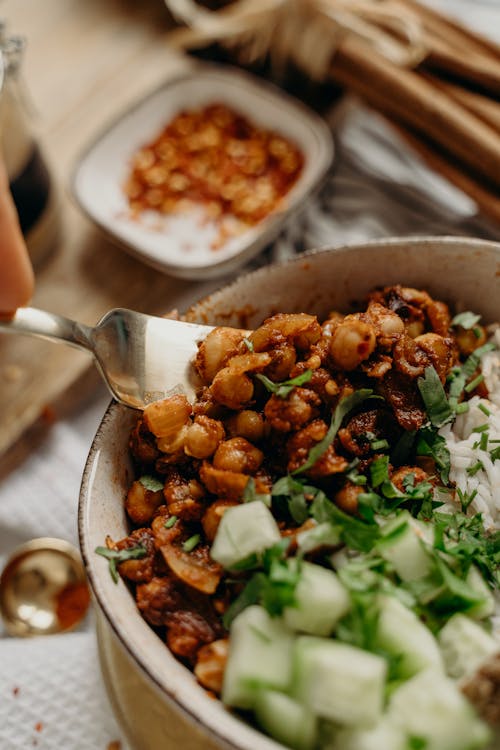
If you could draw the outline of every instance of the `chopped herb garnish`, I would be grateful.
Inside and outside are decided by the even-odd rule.
[[[467,330],[471,329],[478,323],[481,318],[481,316],[470,311],[465,311],[458,314],[452,319],[451,324],[453,326],[460,326]]]
[[[194,550],[199,543],[201,539],[201,534],[197,533],[188,538],[184,543],[183,541],[182,547],[183,551],[188,553]]]
[[[370,465],[371,485],[376,488],[389,479],[388,467],[389,463],[389,456],[381,456],[373,461]]]
[[[444,437],[440,436],[436,430],[429,427],[425,427],[418,431],[416,452],[418,456],[429,456],[433,458],[443,484],[447,484],[449,480],[450,464],[450,454]]]
[[[489,430],[489,426],[486,422],[485,424],[480,425],[472,429],[472,432],[477,433],[481,433],[486,431]]]
[[[478,409],[484,413],[487,417],[491,416],[491,411],[487,408],[485,404],[481,402],[481,403],[478,404]]]
[[[370,447],[373,451],[382,450],[389,448],[389,444],[387,440],[383,439],[378,440],[374,441],[370,444]]]
[[[488,433],[485,432],[481,434],[481,436],[479,446],[480,450],[487,451],[489,438]]]
[[[318,523],[322,523],[328,521],[338,528],[341,540],[348,546],[363,552],[368,552],[371,550],[379,536],[379,528],[377,523],[367,523],[342,511],[322,493],[316,496],[311,506],[311,514]]]
[[[268,391],[281,398],[285,399],[293,389],[295,386],[301,386],[310,381],[313,374],[312,370],[308,369],[294,378],[277,383],[274,382],[264,375],[259,373],[254,376],[261,381]]]
[[[373,395],[372,389],[360,389],[341,399],[333,414],[330,426],[325,437],[310,450],[308,457],[304,464],[291,473],[294,475],[300,474],[310,469],[325,452],[332,443],[341,425],[344,418],[349,412],[368,398],[380,398]]]
[[[257,493],[255,480],[253,477],[249,477],[242,494],[242,499],[244,503],[256,501],[260,501],[264,503],[267,507],[271,507],[271,495],[268,493]]]
[[[484,466],[481,460],[476,461],[472,466],[467,468],[466,471],[469,476],[475,476],[480,470],[484,469]]]
[[[138,481],[148,490],[154,492],[158,491],[163,490],[164,483],[154,477],[150,475],[145,475],[140,477]]]
[[[418,379],[417,384],[430,421],[433,426],[440,427],[448,421],[452,416],[452,410],[448,401],[445,391],[438,375],[434,367],[429,365],[424,372],[424,377]]]
[[[468,393],[469,393],[475,390],[480,383],[484,381],[484,376],[483,374],[479,374],[479,375],[466,385],[464,386],[464,390]]]
[[[246,337],[244,337],[243,340],[244,345],[247,347],[248,351],[250,351],[252,354],[254,351],[254,346],[252,341],[251,341]]]
[[[472,493],[469,495],[461,490],[461,489],[457,487],[456,491],[460,501],[462,512],[466,512],[468,508],[477,495],[478,491],[477,489],[474,489]]]
[[[465,413],[469,410],[469,406],[468,402],[462,402],[457,405],[455,410],[457,415],[460,414]]]
[[[466,378],[470,378],[478,368],[481,358],[487,353],[496,349],[496,344],[489,342],[477,348],[466,360],[461,369],[462,372]]]
[[[95,549],[95,552],[109,560],[109,570],[112,578],[115,583],[118,583],[119,577],[117,567],[120,564],[126,561],[136,559],[141,559],[147,555],[147,549],[141,544],[128,548],[118,550],[100,546]]]
[[[168,529],[173,527],[178,519],[179,518],[175,515],[173,515],[165,522],[164,527]]]
[[[282,614],[284,607],[295,605],[295,589],[300,577],[301,569],[301,562],[300,558],[284,559],[289,545],[289,539],[284,539],[263,552],[260,563],[263,569],[254,573],[241,593],[225,612],[223,619],[224,626],[228,629],[236,616],[247,607],[256,603],[260,603],[273,616]]]

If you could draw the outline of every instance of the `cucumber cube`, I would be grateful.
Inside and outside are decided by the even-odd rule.
[[[381,530],[382,538],[376,546],[383,558],[392,564],[398,576],[405,582],[414,581],[426,577],[431,571],[432,561],[424,546],[429,543],[429,531],[425,524],[418,522],[407,512],[403,512],[393,520],[384,525]]]
[[[272,618],[262,606],[254,605],[247,608],[235,618],[231,626],[229,652],[223,680],[222,701],[228,705],[240,708],[253,708],[259,689],[264,688],[286,691],[290,687],[292,672],[292,652],[293,636],[279,618]]]
[[[212,558],[226,568],[230,569],[253,554],[257,554],[272,546],[281,540],[280,531],[271,512],[262,501],[259,500],[231,507],[223,514],[210,553]]]
[[[449,676],[459,679],[463,677],[471,675],[492,655],[500,652],[500,642],[488,633],[477,623],[465,615],[455,614],[439,632],[438,641],[441,649],[446,670]]]
[[[430,631],[419,619],[415,613],[393,596],[380,596],[379,601],[380,607],[377,628],[377,643],[379,647],[388,653],[402,658],[399,665],[400,676],[404,678],[410,677],[420,671],[429,667],[434,667],[439,670],[444,671],[441,653],[436,640]]]
[[[296,641],[294,651],[293,695],[318,716],[346,726],[368,726],[376,724],[382,713],[387,664],[383,658],[349,645],[330,639],[311,636],[299,636]]]
[[[287,695],[275,691],[265,690],[259,690],[255,704],[255,712],[258,723],[264,731],[279,742],[295,750],[312,750],[316,745],[318,725],[317,717],[306,707]]]
[[[487,746],[491,736],[488,727],[476,715],[472,707],[452,680],[432,669],[428,669],[419,673],[395,690],[389,703],[388,716],[392,723],[401,728],[408,736],[421,739],[424,750],[478,750]]]
[[[329,744],[327,750],[408,750],[409,747],[405,733],[399,728],[390,723],[384,716],[379,723],[368,729],[341,729],[335,736],[333,744]]]
[[[338,620],[346,614],[351,605],[349,594],[334,572],[324,567],[303,561],[299,581],[295,589],[296,607],[286,607],[283,614],[286,625],[293,630],[320,636],[327,636],[331,634]]]
[[[474,605],[472,608],[468,609],[467,614],[475,619],[483,619],[491,616],[495,610],[495,601],[493,593],[477,567],[472,565],[469,570],[466,578],[466,582],[478,595],[482,597],[483,601]]]

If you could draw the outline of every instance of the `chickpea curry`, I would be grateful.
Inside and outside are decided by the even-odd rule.
[[[433,639],[456,613],[473,616],[498,584],[499,536],[485,534],[480,515],[467,513],[472,498],[458,497],[449,477],[446,446],[438,428],[466,411],[471,398],[489,396],[480,368],[481,357],[493,347],[476,315],[470,325],[465,314],[453,317],[448,306],[424,291],[397,285],[371,291],[362,311],[348,314],[333,312],[322,322],[307,313],[275,314],[250,333],[224,327],[215,328],[200,345],[194,366],[203,384],[193,405],[181,393],[147,406],[130,435],[130,448],[137,472],[124,504],[133,529],[127,537],[97,550],[109,559],[112,574],[130,582],[140,613],[165,641],[170,651],[192,669],[200,684],[233,707],[256,711],[258,722],[276,738],[294,747],[294,741],[273,730],[267,706],[291,701],[318,717],[336,722],[351,714],[316,705],[310,694],[290,693],[286,678],[269,677],[267,703],[250,697],[244,681],[233,691],[235,666],[227,667],[229,651],[255,631],[265,631],[275,650],[288,640],[283,633],[274,643],[274,627],[300,633],[299,638],[332,643],[339,648],[368,651],[389,686],[418,672],[389,657],[392,645],[373,646],[370,619],[376,604],[379,621],[386,623],[390,607],[402,607]],[[314,602],[302,613],[300,606],[302,570],[315,575],[313,568],[336,578],[328,581],[337,608],[332,617],[310,626]],[[404,525],[413,535],[404,556],[394,550]],[[315,651],[308,642],[296,658],[302,664],[314,663]],[[245,636],[235,623],[247,616],[255,620]],[[451,514],[440,512],[445,503],[456,503]],[[309,738],[300,747],[317,747],[317,739]],[[435,542],[423,545],[432,526]],[[354,716],[351,726],[367,717]],[[475,587],[470,570],[478,573]],[[255,648],[265,649],[265,638]]]

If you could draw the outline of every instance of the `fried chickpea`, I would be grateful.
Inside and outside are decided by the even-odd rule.
[[[371,355],[375,348],[376,344],[376,338],[373,326],[353,316],[348,316],[334,329],[331,340],[329,352],[334,365],[338,368],[345,371],[352,371]]]
[[[142,525],[151,521],[156,510],[163,503],[163,497],[162,490],[154,491],[147,489],[139,480],[133,482],[128,491],[125,503],[125,509],[131,520],[136,524]]]
[[[241,436],[252,442],[257,442],[263,438],[265,429],[264,422],[262,415],[255,411],[247,409],[244,409],[231,417],[226,421],[226,426],[231,437]]]
[[[363,487],[356,485],[351,482],[346,482],[344,486],[334,495],[334,501],[339,508],[349,514],[353,515],[357,513],[358,507],[358,496],[365,491]]]
[[[237,352],[238,346],[244,337],[245,333],[236,329],[225,327],[217,327],[210,332],[204,340],[200,343],[197,355],[194,364],[197,371],[200,376],[207,384],[211,383],[218,371],[221,370],[227,360]]]
[[[487,340],[487,334],[485,328],[479,325],[475,325],[470,329],[465,329],[460,326],[457,327],[455,337],[461,355],[468,357],[475,349],[485,344]]]
[[[213,466],[218,469],[249,474],[253,474],[258,470],[262,463],[265,455],[256,447],[243,437],[235,437],[221,443],[215,453],[213,460]]]
[[[222,517],[228,508],[237,505],[238,501],[219,499],[212,503],[206,510],[201,520],[202,525],[205,536],[208,542],[212,543],[214,540]]]
[[[252,399],[254,391],[254,386],[252,381],[247,375],[234,372],[231,368],[225,367],[217,373],[210,387],[210,392],[214,400],[218,403],[229,408],[237,410],[246,404]]]
[[[223,678],[229,649],[229,639],[221,639],[200,647],[198,652],[197,659],[194,669],[194,674],[202,686],[218,694],[222,691]]]
[[[200,459],[207,458],[213,454],[219,444],[225,437],[225,431],[221,422],[204,415],[195,416],[194,422],[187,429],[184,444],[184,452],[189,456]]]
[[[447,375],[453,364],[453,340],[434,333],[426,333],[414,339],[416,346],[428,355],[429,363],[433,365],[443,384]]]

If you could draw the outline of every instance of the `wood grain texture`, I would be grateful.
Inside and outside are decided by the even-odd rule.
[[[135,101],[187,67],[186,60],[170,50],[165,40],[171,20],[161,0],[49,0],[4,0],[1,14],[8,22],[10,30],[27,38],[24,78],[35,109],[35,130],[58,187],[59,213],[63,223],[60,240],[43,264],[36,268],[37,281],[34,306],[93,324],[110,308],[117,306],[130,307],[146,312],[160,313],[175,307],[185,308],[206,290],[207,286],[170,279],[134,260],[101,235],[72,203],[69,192],[71,174],[79,155],[104,127]],[[67,347],[33,339],[1,335],[0,343],[0,455],[43,413],[46,406],[55,402],[92,365],[87,355]]]

